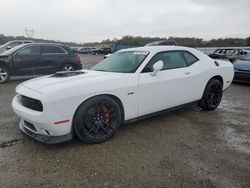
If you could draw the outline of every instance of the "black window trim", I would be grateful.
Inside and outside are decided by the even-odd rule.
[[[175,68],[160,70],[163,71],[175,69],[178,69],[192,66],[194,64],[199,61],[200,61],[200,59],[192,53],[187,50],[169,50],[165,51],[157,52],[148,62],[143,68],[141,72],[139,73],[150,73],[148,72],[143,72],[144,69],[150,62],[155,56],[161,53],[170,52],[181,52],[181,53],[183,57],[185,62],[185,66],[183,67]],[[190,65],[187,65],[187,61],[183,53],[183,52],[187,52],[194,56],[194,57],[198,60]]]

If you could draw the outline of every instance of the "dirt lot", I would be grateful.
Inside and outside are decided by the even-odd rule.
[[[41,144],[21,134],[17,126],[19,118],[13,114],[11,107],[11,100],[15,93],[15,87],[22,81],[18,80],[0,86],[0,187],[119,187],[239,187],[250,187],[250,85],[233,84],[224,94],[223,101],[217,110],[209,112],[201,111],[197,108],[188,108],[168,113],[121,127],[117,134],[110,140],[104,143],[96,145],[86,145],[77,139],[61,145],[47,145]],[[84,56],[83,61],[84,67],[88,67],[103,58],[99,56]]]

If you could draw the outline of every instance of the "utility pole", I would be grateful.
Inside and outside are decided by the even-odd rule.
[[[33,28],[29,29],[25,27],[24,31],[27,37],[29,38],[33,38],[34,33],[34,29]]]

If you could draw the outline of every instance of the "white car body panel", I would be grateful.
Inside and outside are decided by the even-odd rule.
[[[174,46],[150,46],[146,47],[127,49],[121,51],[146,51],[151,52],[136,71],[135,73],[114,73],[88,70],[84,70],[84,74],[62,78],[58,77],[46,76],[27,81],[19,85],[16,90],[18,94],[13,100],[12,104],[14,112],[23,119],[32,123],[39,130],[38,134],[48,135],[44,130],[48,130],[51,136],[59,136],[71,133],[71,131],[74,115],[78,107],[86,100],[94,96],[105,94],[115,96],[121,101],[124,111],[124,121],[128,120],[169,108],[195,101],[200,100],[202,96],[207,83],[214,76],[221,76],[223,79],[223,89],[226,89],[232,82],[234,72],[233,66],[230,62],[218,60],[219,66],[215,65],[214,60],[197,50],[190,48]],[[152,76],[151,73],[141,73],[142,70],[153,56],[159,52],[172,50],[185,50],[190,52],[200,59],[199,61],[190,66],[183,68],[159,71],[156,76]],[[44,112],[36,112],[21,105],[18,101],[18,95],[24,95],[41,101],[44,107]],[[69,120],[66,124],[55,125],[56,121]]]

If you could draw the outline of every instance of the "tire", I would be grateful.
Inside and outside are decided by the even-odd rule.
[[[112,137],[119,128],[119,127],[122,122],[122,117],[121,110],[119,105],[116,101],[111,98],[107,96],[97,96],[99,97],[94,97],[88,100],[81,105],[78,109],[75,115],[74,122],[74,131],[79,139],[86,143],[100,143],[106,141]]]
[[[202,99],[199,101],[198,106],[204,110],[212,110],[216,109],[219,105],[221,101],[223,93],[223,89],[222,84],[218,79],[213,79],[209,81],[205,89]]]
[[[0,84],[7,83],[9,81],[10,77],[10,73],[9,69],[4,66],[0,66]]]
[[[63,65],[61,69],[61,71],[74,71],[75,69],[75,68],[72,64],[68,63],[67,63]]]

